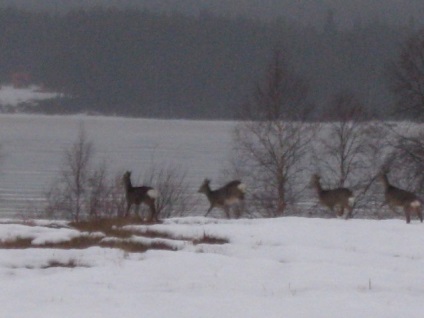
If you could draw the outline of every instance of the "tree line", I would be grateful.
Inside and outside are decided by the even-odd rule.
[[[368,112],[377,118],[388,118],[392,112],[393,97],[387,84],[386,65],[398,56],[401,43],[415,31],[408,25],[402,27],[376,22],[342,31],[330,25],[323,30],[289,23],[281,19],[270,22],[263,22],[242,18],[227,18],[204,12],[196,16],[188,16],[176,13],[158,13],[135,9],[97,8],[73,10],[65,13],[33,12],[12,8],[0,9],[0,83],[6,83],[13,72],[23,70],[30,73],[34,81],[49,89],[62,92],[67,96],[59,100],[44,102],[39,105],[39,111],[61,113],[82,111],[133,116],[172,118],[209,118],[232,119],[241,117],[244,103],[275,49],[283,50],[289,63],[310,86],[308,107],[313,109],[312,118],[326,119],[329,112],[328,106],[332,97],[340,91],[352,92],[363,101]]]
[[[243,120],[236,121],[232,136],[232,156],[223,171],[227,182],[232,179],[243,181],[242,195],[238,193],[238,199],[246,197],[244,208],[231,211],[219,200],[235,191],[224,190],[213,199],[209,186],[209,181],[205,180],[199,191],[207,194],[212,206],[224,206],[225,217],[278,217],[289,215],[322,217],[335,216],[326,209],[319,209],[313,202],[320,202],[332,209],[334,204],[323,198],[323,189],[333,189],[348,188],[349,197],[355,197],[349,207],[348,217],[373,218],[387,218],[396,216],[396,209],[388,210],[381,204],[385,202],[393,207],[403,202],[405,192],[399,189],[394,201],[388,201],[387,189],[389,184],[408,190],[413,200],[406,203],[422,206],[423,201],[420,197],[424,192],[424,152],[423,123],[364,120],[364,106],[354,94],[343,92],[335,95],[330,104],[332,120],[325,123],[304,120],[313,109],[304,106],[308,104],[308,85],[288,66],[281,51],[276,51],[257,86],[243,106]],[[122,186],[122,174],[111,179],[104,164],[93,162],[93,146],[82,127],[76,141],[64,154],[64,159],[60,174],[47,196],[48,205],[46,209],[49,217],[59,216],[76,220],[87,218],[95,219],[107,217],[121,216],[125,214],[124,190]],[[152,214],[160,218],[199,214],[199,201],[186,179],[187,172],[175,166],[154,166],[147,168],[148,174],[141,183],[159,191]],[[413,88],[419,85],[424,75],[417,77],[416,67],[410,75],[410,64],[417,66],[417,56],[406,46],[406,50],[397,64],[392,65],[393,84],[398,94],[398,111],[404,113],[412,109],[422,115],[423,99],[410,107],[410,102],[418,100],[419,91]],[[295,111],[298,120],[287,120],[287,110]],[[127,200],[130,187],[130,172],[127,172]],[[297,109],[303,109],[304,118],[300,117]],[[411,212],[405,208],[408,223]],[[237,187],[241,183],[230,183]]]

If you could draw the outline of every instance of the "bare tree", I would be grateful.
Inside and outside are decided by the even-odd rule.
[[[321,151],[315,158],[330,177],[337,180],[337,186],[344,187],[349,176],[358,170],[363,169],[364,161],[359,159],[365,155],[368,144],[366,135],[367,131],[364,128],[364,123],[360,120],[364,112],[364,108],[358,99],[353,95],[349,93],[340,93],[335,95],[330,103],[329,113],[326,117],[331,121],[327,126],[328,131],[319,140],[318,145]]]
[[[265,80],[258,85],[251,101],[246,103],[244,109],[244,120],[237,125],[234,132],[234,157],[236,161],[232,162],[238,176],[246,183],[250,197],[247,204],[261,215],[274,217],[283,215],[288,203],[294,203],[298,194],[296,190],[302,168],[302,158],[306,157],[310,143],[313,138],[313,124],[306,124],[302,120],[309,109],[307,100],[308,90],[308,84],[291,70],[285,62],[281,52],[276,52],[268,68]]]
[[[159,191],[159,196],[156,200],[156,209],[159,218],[168,218],[172,216],[186,216],[195,210],[198,204],[198,198],[195,197],[191,188],[187,180],[187,172],[182,168],[172,164],[160,163],[156,163],[152,158],[152,163],[150,164],[146,174],[143,177],[143,182],[151,185]]]
[[[396,111],[397,117],[404,116],[409,118],[420,119],[424,119],[424,30],[421,30],[408,39],[404,44],[399,55],[398,59],[389,66],[389,76],[391,85],[390,87],[397,100],[397,107]]]
[[[90,172],[90,175],[87,181],[88,190],[87,197],[88,201],[87,212],[89,219],[99,219],[99,218],[120,216],[120,208],[125,206],[121,203],[122,199],[116,196],[116,191],[122,187],[109,179],[107,167],[105,163],[101,163]]]
[[[351,93],[343,92],[335,95],[330,103],[329,113],[326,117],[331,121],[323,127],[320,137],[314,147],[314,162],[320,174],[333,181],[326,183],[331,187],[348,187],[354,190],[355,198],[354,208],[360,208],[370,200],[365,197],[370,191],[377,177],[378,172],[383,161],[383,152],[386,148],[385,144],[387,141],[384,137],[383,126],[377,122],[370,121],[364,110],[363,104]]]
[[[57,193],[61,209],[66,215],[75,221],[79,221],[81,215],[85,208],[85,202],[84,198],[88,189],[89,171],[91,162],[93,155],[93,144],[87,140],[87,135],[84,127],[81,123],[79,130],[77,139],[73,145],[64,152],[64,158],[58,188],[59,193]]]
[[[421,126],[417,124],[413,125],[408,124],[404,124],[392,128],[391,130],[394,136],[391,143],[392,150],[386,158],[384,169],[390,171],[392,176],[395,176],[398,181],[406,188],[410,190],[414,190],[419,192],[424,193],[424,139],[424,133]]]
[[[403,45],[399,57],[395,62],[391,64],[389,70],[391,89],[395,95],[397,102],[397,116],[405,118],[411,118],[415,120],[422,120],[424,117],[424,28],[409,38]],[[395,137],[392,142],[393,152],[387,157],[385,168],[389,170],[392,177],[395,177],[401,186],[412,191],[424,193],[424,175],[422,172],[424,168],[424,133],[422,125],[409,124],[403,123],[403,126],[389,126]]]
[[[109,179],[107,175],[107,168],[104,163],[96,166],[93,161],[94,153],[94,147],[92,142],[88,140],[86,132],[83,125],[80,125],[77,139],[70,148],[65,150],[63,161],[59,176],[46,195],[48,204],[46,210],[49,217],[57,216],[66,218],[77,222],[84,218],[98,218],[112,215],[116,204],[112,203],[114,190],[117,187]]]

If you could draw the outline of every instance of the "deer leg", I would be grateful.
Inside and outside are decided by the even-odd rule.
[[[342,218],[344,214],[344,206],[341,206],[340,209],[340,211],[338,215],[341,219]]]
[[[337,212],[334,211],[334,206],[329,206],[330,212],[331,210],[332,215],[336,214],[337,217]]]
[[[225,205],[223,209],[227,219],[230,219],[231,217],[230,213],[230,209],[229,206]]]
[[[131,206],[131,204],[129,203],[127,203],[126,211],[125,216],[126,217],[130,216],[129,215],[130,210]]]
[[[405,211],[406,223],[409,224],[410,222],[410,208],[405,208],[404,211]]]
[[[350,217],[351,209],[349,205],[350,204],[346,204],[345,208],[346,210],[346,215],[343,211],[343,213],[342,217],[346,220]]]
[[[149,205],[150,211],[150,222],[157,221],[158,221],[156,213],[155,204],[156,203],[152,200],[148,205]]]
[[[140,204],[136,204],[135,213],[137,217],[141,218],[139,214],[139,212]]]
[[[213,205],[211,205],[207,211],[205,215],[205,217],[210,213],[213,208]]]
[[[423,222],[423,217],[422,212],[420,207],[417,207],[416,210],[417,215],[421,223]]]
[[[241,217],[244,212],[244,208],[245,208],[243,199],[235,208],[235,216],[237,219]]]
[[[352,206],[348,206],[348,214],[346,215],[346,219],[351,218],[352,218],[353,208]]]
[[[389,204],[389,207],[392,212],[394,215],[398,215],[399,213],[396,209],[396,207],[392,205]]]

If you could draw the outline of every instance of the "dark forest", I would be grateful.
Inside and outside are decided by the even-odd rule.
[[[387,65],[397,58],[402,44],[415,30],[412,24],[394,25],[377,20],[341,30],[329,14],[323,27],[298,25],[281,19],[261,21],[244,17],[224,17],[205,11],[197,15],[186,15],[179,13],[162,13],[137,9],[121,9],[96,7],[60,12],[27,11],[15,8],[0,8],[0,82],[6,84],[14,72],[23,71],[31,74],[32,81],[48,89],[64,93],[64,98],[40,104],[38,110],[49,113],[64,113],[87,112],[115,115],[172,118],[231,119],[239,117],[241,107],[264,77],[267,65],[276,49],[283,52],[285,60],[293,71],[308,82],[314,118],[325,118],[329,101],[337,94],[348,92],[356,96],[366,107],[368,114],[378,118],[390,118],[393,101],[387,82]]]

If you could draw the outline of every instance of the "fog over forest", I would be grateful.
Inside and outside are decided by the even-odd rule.
[[[111,114],[171,118],[237,118],[241,105],[251,97],[257,84],[264,80],[268,65],[276,49],[281,51],[290,69],[309,84],[309,101],[314,107],[314,118],[324,118],[329,101],[336,95],[345,92],[355,95],[372,115],[382,118],[390,117],[394,99],[389,89],[387,67],[397,58],[405,40],[424,26],[424,2],[415,0],[404,2],[393,0],[359,0],[355,1],[325,0],[316,1],[274,0],[225,0],[138,0],[3,0],[0,5],[0,83],[7,83],[12,73],[19,71],[29,72],[33,81],[53,90],[65,93],[68,98],[40,104],[40,111],[56,113],[88,111]]]
[[[40,0],[2,0],[4,6],[11,5],[32,9],[45,9],[61,11],[77,7],[104,6],[129,7],[145,8],[169,12],[177,11],[183,13],[196,15],[203,11],[208,11],[215,14],[231,16],[240,16],[264,19],[273,19],[281,17],[290,21],[306,25],[310,24],[316,26],[323,25],[328,11],[333,10],[336,15],[337,23],[342,27],[350,27],[358,23],[368,23],[373,20],[380,20],[395,24],[403,24],[407,21],[415,20],[418,24],[424,20],[424,2],[420,0],[410,0],[406,1],[394,0],[357,0],[353,1],[345,0],[240,0]]]

